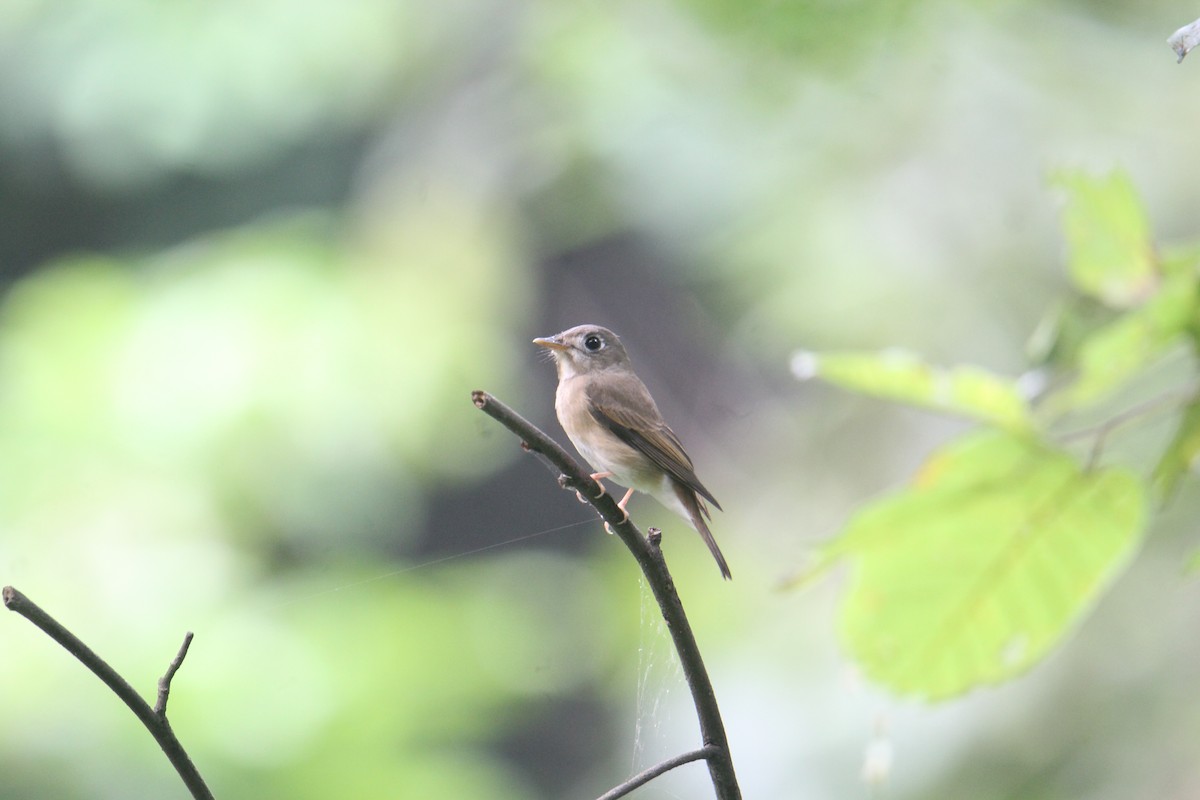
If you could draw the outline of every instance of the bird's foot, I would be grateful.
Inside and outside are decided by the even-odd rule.
[[[629,521],[630,517],[628,511],[623,507],[619,505],[620,510],[622,511],[623,517],[621,521],[617,524],[624,524]],[[609,523],[606,521],[604,525],[606,532],[613,536],[615,532]]]
[[[600,490],[600,494],[596,497],[596,500],[608,493],[601,479],[611,477],[614,473],[607,471],[592,473],[591,477],[596,483]]]
[[[606,495],[607,491],[600,479],[611,477],[613,473],[609,472],[592,473],[590,477],[595,481],[599,489],[599,492],[594,499],[598,499]],[[589,500],[584,497],[581,491],[577,490],[576,495],[580,503],[588,504]]]

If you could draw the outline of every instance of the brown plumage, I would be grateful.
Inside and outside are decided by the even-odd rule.
[[[581,325],[556,335],[533,340],[554,355],[559,377],[555,407],[560,423],[579,452],[597,471],[595,478],[611,477],[629,489],[619,504],[623,511],[634,490],[649,494],[686,519],[700,533],[726,579],[732,577],[728,566],[705,520],[711,518],[704,499],[720,510],[721,506],[696,475],[693,464],[674,432],[668,427],[647,388],[634,372],[624,347],[615,333],[596,325]]]

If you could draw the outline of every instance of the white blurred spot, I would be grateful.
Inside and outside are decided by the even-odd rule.
[[[1032,400],[1038,397],[1048,388],[1049,382],[1048,372],[1044,369],[1035,369],[1024,372],[1016,379],[1016,390],[1021,397],[1026,400]]]
[[[1178,29],[1167,41],[1178,56],[1177,63],[1181,62],[1184,58],[1200,41],[1200,19]]]
[[[794,376],[799,380],[809,380],[813,378],[818,374],[819,364],[819,358],[817,354],[811,351],[799,350],[793,354],[790,364],[790,368]]]
[[[881,718],[876,723],[876,730],[865,751],[862,772],[862,778],[865,783],[873,787],[881,786],[889,779],[894,758],[894,750],[887,732],[886,721]]]

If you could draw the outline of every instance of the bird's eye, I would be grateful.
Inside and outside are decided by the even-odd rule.
[[[600,350],[603,346],[603,341],[601,337],[595,334],[591,334],[584,338],[584,345],[587,350],[593,352]]]

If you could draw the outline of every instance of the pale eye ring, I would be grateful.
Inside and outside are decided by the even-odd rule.
[[[602,338],[596,334],[588,334],[584,340],[584,346],[588,351],[595,352],[602,349],[604,343]]]

